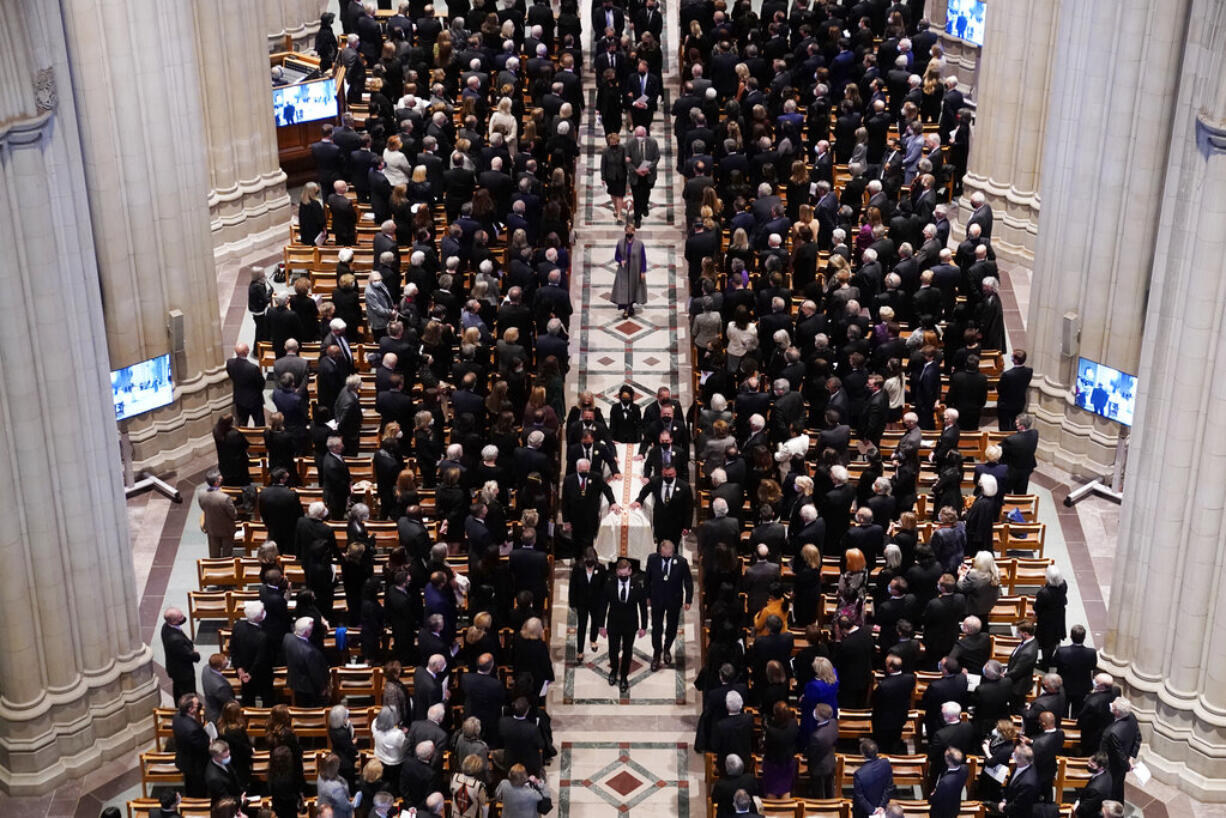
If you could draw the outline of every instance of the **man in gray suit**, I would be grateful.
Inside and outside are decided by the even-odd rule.
[[[199,502],[203,515],[203,527],[208,539],[209,557],[214,559],[233,556],[234,536],[237,530],[237,511],[231,498],[221,490],[221,474],[215,469],[209,471],[206,475],[207,488],[200,494]]]
[[[208,662],[201,675],[201,683],[203,688],[206,719],[211,722],[217,721],[225,704],[236,698],[232,686],[223,674],[228,662],[226,655],[219,653],[214,653],[209,657]]]
[[[780,580],[780,565],[770,560],[770,547],[765,543],[759,543],[756,550],[754,560],[746,569],[742,581],[742,590],[747,594],[749,610],[754,613],[760,610],[768,600],[771,585]]]
[[[291,337],[284,342],[285,355],[274,362],[274,382],[279,383],[283,375],[287,372],[293,375],[295,391],[304,396],[307,394],[307,385],[309,377],[309,363],[299,355],[299,342]]]
[[[292,633],[285,634],[282,643],[287,669],[287,681],[293,693],[295,705],[299,707],[322,707],[327,705],[330,683],[329,666],[322,652],[309,641],[315,620],[310,617],[301,617],[295,621]]]
[[[387,334],[387,326],[395,315],[395,307],[392,296],[383,281],[382,275],[377,271],[372,271],[369,275],[364,295],[367,319],[373,338],[377,342]]]
[[[629,166],[628,171],[634,202],[634,227],[641,227],[642,218],[648,213],[650,193],[656,182],[658,165],[660,157],[660,149],[657,141],[648,135],[647,127],[640,126],[635,128],[634,135],[626,147]]]

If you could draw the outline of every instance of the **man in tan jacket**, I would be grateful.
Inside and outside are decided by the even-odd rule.
[[[236,523],[237,511],[232,499],[221,490],[221,476],[217,470],[210,470],[206,475],[207,488],[200,496],[199,500],[202,511],[203,529],[208,538],[209,558],[231,557],[233,553],[234,537],[237,527]]]

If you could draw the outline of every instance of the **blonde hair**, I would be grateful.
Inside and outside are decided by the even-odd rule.
[[[318,201],[321,189],[318,183],[313,181],[309,181],[304,186],[300,195],[300,204],[306,204]]]
[[[801,552],[801,558],[809,568],[818,569],[821,564],[821,555],[819,549],[811,543],[803,545]]]
[[[836,683],[838,679],[831,661],[825,657],[819,656],[814,658],[812,665],[813,672],[815,677],[828,684],[832,684]]]

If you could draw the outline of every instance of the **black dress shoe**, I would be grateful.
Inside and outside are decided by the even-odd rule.
[[[660,656],[658,655],[654,655],[651,661],[651,671],[655,672],[659,670],[661,666]]]
[[[612,672],[608,679],[608,686],[614,686],[618,684],[618,678],[616,674]]]
[[[673,658],[671,653],[669,650],[665,650],[663,654],[663,660],[665,665],[671,667],[673,664]]]
[[[624,697],[628,696],[629,692],[629,685],[627,680],[623,679],[622,678],[619,689],[620,695]]]

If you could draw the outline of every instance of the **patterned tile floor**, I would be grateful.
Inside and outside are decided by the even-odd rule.
[[[549,691],[555,741],[561,753],[548,777],[560,818],[657,813],[687,817],[705,810],[702,759],[691,750],[699,703],[693,682],[699,664],[697,607],[685,614],[673,650],[675,665],[652,673],[650,634],[636,641],[628,696],[623,698],[607,684],[609,665],[606,639],[594,653],[584,644],[585,661],[576,662],[576,620],[568,605],[569,565],[559,565],[556,572],[552,651],[560,682]],[[608,406],[623,383],[631,383],[643,405],[650,403],[659,386],[668,386],[685,407],[691,402],[687,326],[684,316],[688,294],[681,254],[681,179],[675,172],[670,105],[679,81],[671,68],[665,75],[660,110],[650,128],[662,151],[659,179],[651,197],[651,210],[637,234],[646,246],[648,301],[626,320],[609,298],[615,270],[612,256],[622,228],[598,174],[604,131],[595,112],[595,94],[589,72],[589,115],[581,129],[583,149],[579,158],[579,216],[572,289],[578,322],[571,327],[572,377],[568,379],[572,405],[579,391],[591,391]],[[641,485],[637,466],[622,469],[624,481],[612,487],[620,502],[637,495]],[[675,66],[671,41],[679,23],[674,3],[665,3],[665,66]],[[589,4],[584,2],[581,17],[587,22]]]

